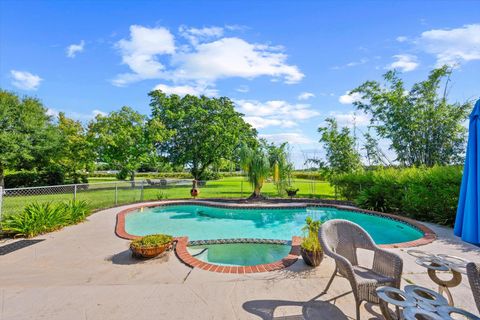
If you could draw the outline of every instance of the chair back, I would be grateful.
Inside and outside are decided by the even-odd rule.
[[[353,265],[358,265],[356,250],[359,248],[370,250],[374,249],[376,246],[372,238],[363,228],[356,224],[347,220],[339,219],[333,219],[322,224],[320,231],[319,239],[323,249],[326,254],[329,255],[330,250],[346,258]]]
[[[469,263],[468,263],[466,267],[467,271],[467,275],[473,295],[478,310],[480,313],[480,264],[471,262]]]

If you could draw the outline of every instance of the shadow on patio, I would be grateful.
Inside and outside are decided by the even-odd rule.
[[[327,320],[336,319],[341,320],[352,319],[351,316],[347,316],[340,308],[335,305],[336,299],[349,295],[352,292],[350,291],[326,300],[317,300],[322,294],[304,302],[300,301],[278,300],[256,300],[248,301],[243,304],[243,309],[248,312],[257,316],[264,320],[287,319],[309,320],[312,319],[320,320],[324,319]],[[369,320],[383,319],[383,317],[373,309],[371,304],[364,304],[362,309],[363,317],[367,316]],[[353,315],[354,311],[352,306],[351,310]]]

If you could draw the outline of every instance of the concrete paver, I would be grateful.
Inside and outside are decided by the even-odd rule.
[[[273,272],[240,275],[214,273],[197,269],[191,269],[180,262],[174,254],[147,261],[134,261],[128,250],[128,241],[118,238],[114,233],[116,213],[128,206],[100,211],[89,217],[87,222],[65,228],[60,231],[38,237],[45,240],[0,257],[0,320],[32,319],[180,319],[350,319],[354,317],[354,304],[348,282],[338,276],[327,295],[320,295],[333,271],[334,262],[326,257],[319,268],[313,269],[306,267],[301,259],[289,268]],[[480,263],[480,249],[453,237],[452,229],[426,224],[439,235],[439,239],[418,249],[438,253],[447,253]],[[404,259],[404,272],[402,285],[413,283],[435,289],[435,285],[430,281],[425,269],[415,264],[415,259],[407,254],[405,249],[391,249]],[[465,277],[463,283],[452,290],[457,306],[477,312]],[[362,319],[381,319],[378,307],[365,304],[362,308]],[[8,240],[5,244],[19,240]],[[368,253],[361,257],[368,259]]]

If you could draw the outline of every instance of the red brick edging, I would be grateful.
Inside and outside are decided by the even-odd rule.
[[[408,218],[391,214],[362,209],[348,206],[336,205],[332,204],[312,203],[307,204],[301,203],[297,206],[284,206],[280,205],[270,206],[255,206],[255,208],[295,208],[312,206],[313,207],[330,207],[342,210],[354,211],[357,212],[374,215],[406,223],[420,230],[424,234],[422,238],[412,241],[390,244],[378,245],[383,248],[402,248],[420,246],[433,242],[436,238],[436,234],[429,228],[418,221]],[[219,203],[203,201],[183,200],[179,201],[162,201],[154,203],[142,204],[120,211],[117,215],[117,221],[115,229],[116,235],[124,239],[132,240],[141,237],[127,233],[125,229],[125,218],[126,214],[139,209],[159,206],[185,204],[195,204],[209,206],[236,208],[247,208],[252,206],[238,205],[234,205],[223,203]],[[177,238],[182,240],[183,237]]]
[[[185,264],[193,268],[199,268],[203,270],[221,273],[243,274],[250,273],[257,273],[278,270],[286,268],[296,262],[300,253],[301,237],[292,237],[292,243],[290,253],[281,260],[266,264],[247,266],[227,266],[212,264],[202,261],[192,256],[187,249],[188,241],[188,237],[178,237],[175,251],[178,258]]]

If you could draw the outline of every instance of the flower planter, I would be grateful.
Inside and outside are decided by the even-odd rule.
[[[322,261],[324,256],[323,251],[316,251],[314,252],[301,248],[301,255],[303,259],[306,264],[313,267],[317,267]]]
[[[192,188],[190,191],[191,196],[195,198],[196,197],[198,196],[200,192],[199,189],[195,188]]]
[[[130,247],[133,256],[139,258],[152,258],[157,256],[170,249],[172,245],[173,244],[169,243],[167,244],[158,246],[148,247],[136,247],[132,245]]]

